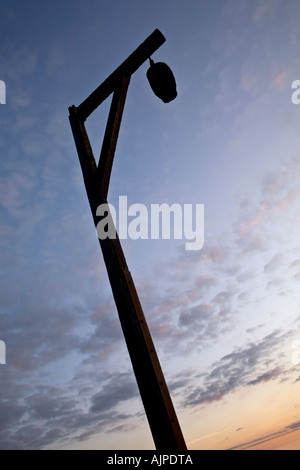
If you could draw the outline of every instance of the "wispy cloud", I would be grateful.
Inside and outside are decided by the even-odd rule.
[[[245,443],[241,444],[230,449],[228,450],[246,450],[260,446],[268,442],[273,441],[279,438],[287,435],[299,430],[300,428],[300,424],[299,422],[295,422],[276,432],[266,435]]]
[[[211,366],[211,370],[201,377],[201,385],[190,390],[184,400],[184,406],[189,407],[199,406],[221,400],[227,395],[243,387],[253,386],[268,381],[277,379],[284,376],[286,372],[282,365],[278,365],[278,358],[274,357],[274,350],[278,349],[278,345],[282,343],[291,333],[285,334],[275,331],[258,342],[250,344],[243,349],[239,349],[225,356]]]

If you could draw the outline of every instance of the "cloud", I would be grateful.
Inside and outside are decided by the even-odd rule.
[[[224,262],[228,256],[228,247],[226,247],[222,241],[218,244],[215,237],[214,241],[206,240],[204,246],[200,252],[188,252],[188,253],[184,250],[184,246],[181,247],[178,258],[175,260],[174,265],[175,271],[172,275],[178,279],[179,279],[185,269],[197,268],[201,262],[206,266],[218,266]]]
[[[267,273],[272,273],[278,270],[278,268],[282,267],[285,260],[282,254],[276,254],[266,263],[264,267],[264,271]]]
[[[245,253],[252,251],[266,251],[270,245],[275,233],[279,242],[287,244],[287,240],[280,237],[280,230],[283,226],[292,233],[295,227],[294,224],[295,211],[299,201],[300,191],[298,187],[299,169],[299,156],[291,158],[281,165],[280,169],[276,172],[269,173],[262,180],[260,191],[260,200],[256,203],[250,202],[249,198],[241,198],[238,204],[239,211],[237,219],[233,226],[233,230],[237,238],[237,242]]]
[[[204,325],[205,323],[208,324],[208,321],[212,315],[214,308],[212,305],[201,304],[197,306],[192,308],[188,311],[184,312],[180,315],[179,322],[179,324],[183,326],[187,326],[199,324]]]
[[[290,425],[289,425],[286,427],[287,429],[296,430],[300,429],[300,421],[296,421],[298,422],[295,422]]]
[[[5,450],[14,450],[41,449],[53,444],[57,447],[79,440],[85,440],[97,433],[112,432],[117,426],[133,427],[131,420],[133,415],[116,411],[118,407],[139,395],[132,374],[124,373],[104,376],[97,385],[100,389],[99,393],[94,394],[96,383],[90,388],[88,395],[86,388],[84,399],[78,395],[81,381],[77,380],[72,392],[65,385],[57,386],[46,385],[26,386],[16,380],[12,381],[2,379],[4,394],[0,403],[1,418],[0,429],[0,449]],[[10,387],[12,393],[6,395]]]
[[[115,377],[114,377],[103,387],[102,391],[94,395],[91,400],[92,404],[90,410],[93,413],[105,412],[117,407],[121,403],[125,401],[129,400],[138,396],[138,391],[137,386],[134,382],[131,374],[119,374],[117,381]]]
[[[201,385],[192,389],[190,388],[182,404],[186,407],[193,407],[211,403],[221,400],[227,395],[243,387],[253,386],[273,380],[277,379],[285,375],[285,369],[280,365],[276,364],[277,359],[275,353],[281,343],[289,336],[289,333],[283,333],[279,331],[275,331],[265,337],[261,341],[254,343],[250,343],[245,349],[238,349],[220,359],[211,366],[211,370],[201,376]]]
[[[289,434],[293,432],[298,431],[300,428],[300,422],[295,422],[277,431],[258,438],[248,442],[240,444],[228,450],[248,450],[255,447],[262,446],[261,445]],[[274,448],[275,450],[276,448],[276,444]]]
[[[200,351],[204,346],[215,344],[221,333],[229,333],[237,322],[237,314],[243,315],[255,298],[256,306],[267,304],[271,294],[265,289],[261,291],[260,286],[266,286],[278,295],[285,295],[288,281],[296,281],[287,270],[296,268],[292,256],[297,257],[297,250],[292,254],[282,250],[282,226],[288,226],[292,221],[297,198],[295,191],[297,185],[299,170],[299,158],[293,157],[282,163],[278,170],[267,173],[262,179],[257,198],[241,198],[238,207],[236,224],[232,226],[233,234],[229,230],[221,236],[207,239],[201,252],[194,254],[187,253],[183,250],[178,252],[178,257],[168,261],[168,270],[165,274],[164,281],[170,287],[165,289],[162,283],[158,286],[155,282],[144,290],[145,308],[151,319],[151,331],[159,338],[162,349],[170,351],[178,350],[179,343],[183,354],[193,350]],[[247,318],[245,331],[258,334],[259,332],[254,323],[258,318],[254,315]],[[270,312],[268,307],[261,313],[267,316]],[[266,328],[266,321],[260,321],[259,326]],[[153,272],[159,272],[155,267]],[[160,296],[155,295],[160,290]],[[258,375],[251,380],[258,379]]]
[[[252,333],[256,332],[265,326],[264,324],[259,324],[252,328],[248,328],[246,331],[246,332],[251,334]]]
[[[275,379],[283,374],[283,370],[279,367],[276,367],[276,368],[270,371],[264,373],[260,375],[255,379],[248,382],[248,385],[256,385],[258,384],[267,382],[271,380]]]

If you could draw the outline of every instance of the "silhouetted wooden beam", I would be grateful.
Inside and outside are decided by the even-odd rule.
[[[100,199],[103,200],[107,199],[109,184],[118,137],[128,88],[130,81],[130,76],[123,76],[119,86],[114,92],[109,114],[98,166],[97,184],[100,194]]]
[[[99,240],[123,331],[129,354],[156,448],[161,451],[170,451],[187,450],[186,445],[167,385],[132,277],[127,265],[118,234],[115,238],[108,238]],[[118,69],[77,108],[73,106],[69,108],[70,114],[69,118],[81,166],[87,193],[94,221],[96,228],[98,222],[97,207],[107,202],[107,195],[115,151],[128,88],[131,76],[139,67],[146,60],[165,42],[165,37],[156,29]],[[99,162],[97,166],[86,130],[84,120],[112,93],[114,93],[108,119]]]
[[[84,122],[88,117],[118,86],[118,83],[124,75],[129,77],[154,53],[166,40],[162,33],[157,29],[120,65],[88,98],[87,98],[77,107],[78,117]]]

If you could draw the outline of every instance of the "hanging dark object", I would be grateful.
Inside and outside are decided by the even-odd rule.
[[[150,57],[150,67],[147,72],[147,77],[151,87],[155,95],[159,97],[164,103],[168,103],[173,100],[177,97],[176,82],[173,73],[167,64],[160,62],[155,63]]]

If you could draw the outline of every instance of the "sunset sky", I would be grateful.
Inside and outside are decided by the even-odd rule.
[[[116,154],[108,200],[117,206],[119,196],[127,196],[129,204],[205,204],[205,243],[201,251],[186,251],[185,240],[126,240],[122,243],[189,449],[300,449],[300,105],[292,104],[292,82],[300,79],[300,2],[296,0],[86,0],[40,1],[2,0],[0,4],[0,79],[6,83],[6,104],[0,104],[0,341],[6,342],[6,365],[0,365],[0,449],[155,449],[131,366],[88,203],[68,116],[68,106],[78,105],[158,27],[167,40],[153,56],[154,61],[165,61],[174,71],[179,97],[166,105],[153,94],[146,79],[147,61],[131,78]],[[85,123],[97,158],[99,154],[110,103],[110,97]]]

